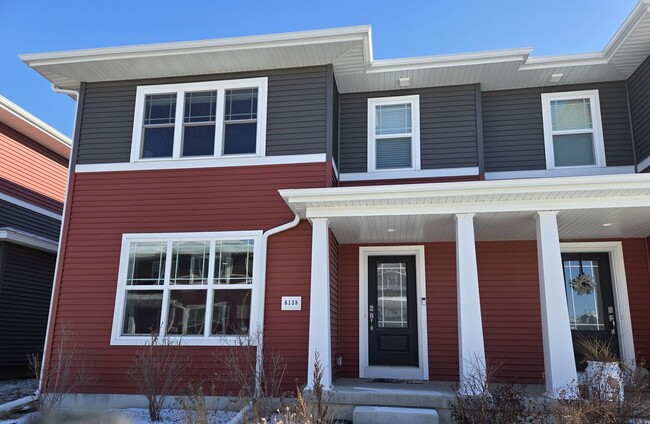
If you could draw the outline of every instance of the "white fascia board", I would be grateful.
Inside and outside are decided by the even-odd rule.
[[[276,47],[306,45],[341,41],[362,40],[369,36],[370,25],[357,26],[318,30],[293,32],[206,40],[111,47],[43,53],[24,54],[19,56],[22,61],[32,67],[49,65],[111,60],[199,53],[223,51],[242,50]]]
[[[72,142],[68,137],[6,98],[0,95],[0,121],[3,121],[3,115],[8,114],[16,118],[21,122],[37,130],[42,133],[43,137],[35,140],[49,149],[59,153],[63,147],[63,151],[68,151],[68,154],[62,156],[69,157],[69,153]],[[15,128],[11,125],[7,125],[21,132],[21,128]]]
[[[640,0],[636,5],[632,11],[617,30],[605,47],[602,52],[604,57],[608,59],[608,60],[614,55],[637,26],[644,14],[650,11],[650,2],[647,0]]]
[[[637,167],[639,172],[643,172],[645,169],[650,168],[650,156],[649,154],[646,158],[639,162],[638,166]]]
[[[295,189],[279,190],[280,195],[289,203],[298,203],[340,201],[384,200],[395,199],[455,196],[479,196],[491,194],[509,194],[539,192],[561,192],[585,190],[597,191],[619,189],[623,190],[636,189],[647,189],[650,185],[650,174],[622,174],[620,175],[565,177],[532,179],[503,180],[487,181],[472,181],[379,186],[344,187],[314,189]]]
[[[32,234],[11,228],[2,228],[0,231],[0,241],[9,242],[21,245],[28,247],[53,253],[56,253],[58,248],[58,243],[59,242]]]
[[[395,59],[378,60],[373,62],[371,66],[367,71],[369,73],[388,72],[393,71],[423,69],[443,68],[455,66],[464,66],[510,62],[525,62],[532,50],[527,48],[516,49],[480,52],[445,55],[426,56],[418,57]]]

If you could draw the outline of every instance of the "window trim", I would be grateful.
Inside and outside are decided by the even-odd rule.
[[[541,95],[546,165],[546,170],[559,169],[570,169],[589,168],[606,167],[606,159],[599,96],[599,92],[596,88],[595,90],[589,90],[549,93],[542,93]],[[595,165],[564,166],[556,166],[553,144],[553,138],[551,106],[551,101],[557,100],[584,99],[587,98],[590,100],[590,108],[593,127],[592,129],[594,148],[594,153]]]
[[[417,171],[421,170],[420,151],[420,120],[419,95],[408,95],[404,96],[399,96],[376,98],[369,98],[367,109],[367,172],[374,172]],[[404,104],[409,102],[411,106],[412,133],[411,134],[412,139],[411,148],[411,167],[405,168],[377,169],[376,164],[376,145],[375,122],[375,106],[386,105]],[[400,136],[396,133],[395,137]]]
[[[262,250],[262,231],[257,229],[252,231],[202,232],[174,233],[135,233],[123,234],[122,239],[115,303],[110,345],[138,346],[150,343],[151,336],[128,336],[122,335],[126,294],[126,284],[128,269],[130,246],[132,242],[157,242],[166,241],[170,243],[178,241],[190,241],[237,240],[248,239],[253,240],[253,273],[252,284],[243,286],[239,284],[230,286],[224,289],[251,288],[251,299],[249,329],[249,334],[254,334],[260,325],[264,311],[263,299],[260,299],[261,288]],[[241,335],[198,336],[194,335],[178,336],[174,335],[170,339],[179,340],[182,345],[197,346],[236,346]],[[166,285],[141,288],[137,290],[163,290],[163,300],[162,311],[165,311],[165,298],[169,298],[167,294],[171,289]],[[212,290],[209,285],[199,285],[209,293]],[[211,258],[214,253],[212,246],[210,250]],[[183,286],[183,288],[189,290],[192,286]],[[161,315],[161,328],[164,326]]]
[[[135,110],[131,149],[130,162],[149,162],[194,160],[199,159],[220,159],[254,157],[266,157],[266,122],[268,91],[268,78],[264,77],[243,79],[155,85],[138,86],[136,92]],[[224,108],[225,102],[225,90],[232,89],[245,89],[248,88],[258,88],[258,96],[256,154],[241,154],[223,155]],[[204,91],[213,91],[218,90],[215,131],[215,155],[181,157],[185,96],[185,92]],[[152,158],[142,158],[143,127],[146,95],[159,94],[167,94],[176,93],[176,105],[174,129],[173,150],[172,157]]]

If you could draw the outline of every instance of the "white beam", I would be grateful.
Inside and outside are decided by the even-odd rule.
[[[312,219],[312,245],[311,268],[310,313],[309,329],[308,366],[307,387],[312,389],[314,383],[313,374],[316,354],[318,353],[323,373],[321,383],[327,391],[332,388],[331,355],[330,297],[329,260],[329,223],[327,218]]]
[[[543,341],[546,390],[546,396],[553,398],[575,398],[577,394],[577,376],[566,296],[558,228],[557,223],[557,211],[538,211],[536,217],[537,245]]]
[[[484,345],[476,255],[473,219],[474,214],[456,214],[456,245],[458,325],[460,393],[466,395],[478,395],[484,386],[486,379],[486,369]]]

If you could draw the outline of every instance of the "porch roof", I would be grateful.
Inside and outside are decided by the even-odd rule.
[[[340,243],[371,242],[454,241],[454,226],[451,215],[461,213],[476,213],[476,239],[490,240],[535,239],[534,213],[541,210],[557,210],[560,234],[563,239],[633,237],[650,237],[650,174],[619,175],[441,183],[283,190],[279,192],[291,209],[303,219],[329,218],[332,229]]]

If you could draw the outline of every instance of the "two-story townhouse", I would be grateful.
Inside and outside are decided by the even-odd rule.
[[[0,96],[0,377],[29,376],[28,355],[42,353],[48,318],[66,186],[67,170],[71,140],[67,137],[4,97]]]
[[[324,382],[329,389],[345,378],[384,379],[463,381],[488,358],[499,363],[499,378],[543,384],[551,397],[576,381],[578,370],[573,341],[578,335],[611,338],[625,362],[648,357],[650,350],[650,218],[650,144],[650,35],[650,3],[641,1],[601,53],[535,58],[528,49],[374,61],[369,26],[227,39],[25,55],[21,59],[59,88],[79,91],[68,194],[47,347],[49,353],[60,343],[59,329],[67,324],[98,379],[74,390],[81,402],[110,402],[114,394],[132,395],[136,389],[125,377],[137,347],[147,342],[150,329],[180,339],[195,360],[190,379],[221,372],[216,356],[238,335],[264,330],[264,350],[279,350],[288,362],[285,380],[289,388],[295,379],[310,384],[316,351],[325,365]]]

